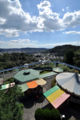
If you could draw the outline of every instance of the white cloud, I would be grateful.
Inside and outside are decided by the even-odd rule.
[[[0,18],[0,25],[4,24],[6,21],[7,20],[1,17]]]
[[[19,33],[24,32],[22,33],[29,32],[44,32],[42,31],[48,32],[46,31],[52,32],[58,30],[63,30],[69,27],[75,27],[80,25],[80,11],[70,12],[65,13],[63,17],[61,18],[60,19],[60,14],[53,11],[52,11],[51,7],[51,3],[47,0],[41,1],[37,6],[39,12],[39,16],[32,16],[27,12],[25,12],[22,8],[21,4],[19,0],[0,0],[0,34],[3,35],[4,35],[8,37],[15,37],[19,36]],[[70,7],[66,7],[67,11],[69,8]],[[64,12],[64,9],[63,10]]]
[[[15,29],[0,29],[0,35],[5,35],[7,37],[14,37],[12,36],[18,37],[19,35],[19,31]]]
[[[15,40],[11,40],[10,42],[14,44],[15,43],[19,43],[17,44],[22,43],[29,43],[31,41],[28,39],[17,39]]]
[[[64,14],[62,18],[60,18],[60,14],[55,12],[51,10],[51,6],[50,2],[45,0],[46,1],[43,1],[38,5],[37,6],[39,10],[39,15],[41,19],[42,17],[43,21],[42,22],[43,26],[43,30],[46,31],[51,31],[49,32],[59,30],[63,30],[70,27],[72,28],[73,27],[79,26],[80,24],[80,11],[68,12]],[[69,10],[69,8],[67,5],[66,10]],[[64,9],[61,10],[64,11]]]
[[[67,45],[71,44],[72,45],[78,45],[76,46],[80,45],[80,43],[77,39],[77,41],[67,42],[63,42],[53,43],[49,44],[51,43],[46,43],[42,44],[37,41],[32,41],[28,39],[17,39],[13,40],[4,41],[6,40],[0,40],[0,48],[24,48],[28,47],[37,48],[52,48],[56,46],[63,45],[67,44]]]
[[[49,15],[52,14],[51,8],[50,10],[51,5],[49,1],[45,1],[41,2],[41,3],[37,5],[37,7],[39,10],[39,14],[41,15],[45,14]]]
[[[9,41],[0,40],[0,48],[24,48],[28,47],[37,48],[50,48],[54,46],[53,44],[47,44],[49,43],[45,44],[42,44],[37,41],[32,41],[28,39],[18,39],[14,40],[7,40]]]
[[[80,31],[67,31],[63,33],[67,34],[75,34],[80,35]]]
[[[74,12],[68,13],[70,12],[65,13],[63,18],[63,22],[66,28],[71,27],[75,27],[79,25],[80,25],[80,11],[76,11]]]
[[[0,48],[16,48],[29,47],[27,45],[31,43],[32,42],[28,39],[18,39],[14,40],[7,40],[9,41],[5,40],[7,41],[3,40],[0,40]]]
[[[59,14],[57,13],[52,11],[51,9],[51,5],[49,1],[45,1],[41,2],[41,3],[37,5],[39,11],[39,15],[41,19],[44,19],[42,21],[43,31],[51,31],[63,29],[63,26],[61,26],[62,24],[62,20],[59,18]]]
[[[13,37],[14,36],[16,36],[16,32],[15,35],[14,32],[18,31],[17,32],[22,31],[20,32],[35,31],[37,28],[37,21],[36,17],[33,16],[32,18],[29,13],[24,12],[19,1],[20,0],[12,0],[14,1],[8,0],[0,0],[0,18],[3,18],[1,19],[0,20],[1,21],[3,21],[2,19],[6,20],[5,21],[6,22],[2,22],[5,24],[0,24],[0,32],[1,30],[5,31],[8,30],[13,31]],[[12,32],[11,33],[12,35]]]

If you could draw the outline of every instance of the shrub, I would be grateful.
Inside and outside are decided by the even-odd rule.
[[[43,110],[41,109],[37,109],[35,113],[35,119],[37,120],[41,120],[42,118]]]
[[[38,120],[60,120],[60,114],[58,110],[54,109],[51,110],[47,108],[48,109],[37,109],[35,113],[35,119]]]
[[[22,95],[21,90],[16,86],[14,86],[14,87],[7,90],[8,91],[4,90],[0,91],[0,120],[22,120],[23,108],[23,104],[19,102],[18,98],[19,100],[19,97],[23,96]]]

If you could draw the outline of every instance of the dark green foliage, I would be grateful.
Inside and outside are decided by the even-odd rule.
[[[15,78],[11,78],[7,79],[5,82],[4,80],[4,84],[9,84],[7,83],[15,82],[14,79]]]
[[[61,46],[57,46],[49,50],[52,54],[53,53],[58,56],[64,56],[67,51],[68,50],[72,49],[70,50],[75,51],[76,51],[80,49],[80,46],[67,45],[63,45]]]
[[[75,52],[74,60],[74,64],[79,67],[80,67],[80,50],[79,50]]]
[[[61,46],[56,46],[56,47],[49,50],[49,52],[54,54],[54,55],[59,57],[60,56],[64,56],[64,63],[65,62],[69,64],[74,65],[80,67],[80,46],[67,45],[63,45]],[[57,60],[61,61],[60,59]],[[56,61],[57,59],[54,60]],[[62,62],[63,62],[63,61],[62,61]]]
[[[14,87],[9,89],[5,91],[0,91],[0,120],[22,120],[23,109],[23,105],[22,104],[17,101],[19,101],[19,97],[22,96],[21,91],[18,87],[17,89],[17,86]]]
[[[74,64],[73,60],[74,56],[74,51],[70,50],[69,50],[65,53],[64,58],[64,62],[65,62],[72,65]]]
[[[54,109],[50,110],[51,109],[37,109],[35,113],[35,119],[38,120],[60,120],[60,114],[58,110]]]
[[[0,55],[0,70],[3,69],[11,68],[17,66],[22,65],[26,63],[35,62],[37,61],[33,55],[29,55],[25,53],[13,53],[11,54],[5,53],[2,55]]]

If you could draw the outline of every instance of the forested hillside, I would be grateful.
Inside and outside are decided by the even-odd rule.
[[[1,55],[0,56],[0,71],[2,69],[11,68],[17,66],[24,65],[26,63],[36,62],[36,60],[34,56],[32,55],[27,54],[23,53],[13,53],[11,54],[5,53]]]
[[[58,56],[64,56],[64,55],[67,51],[68,50],[76,51],[80,49],[80,46],[67,45],[63,45],[61,46],[57,46],[49,50],[50,53],[53,53]]]

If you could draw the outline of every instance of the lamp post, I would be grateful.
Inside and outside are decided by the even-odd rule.
[[[61,120],[65,120],[65,115],[61,115]]]

